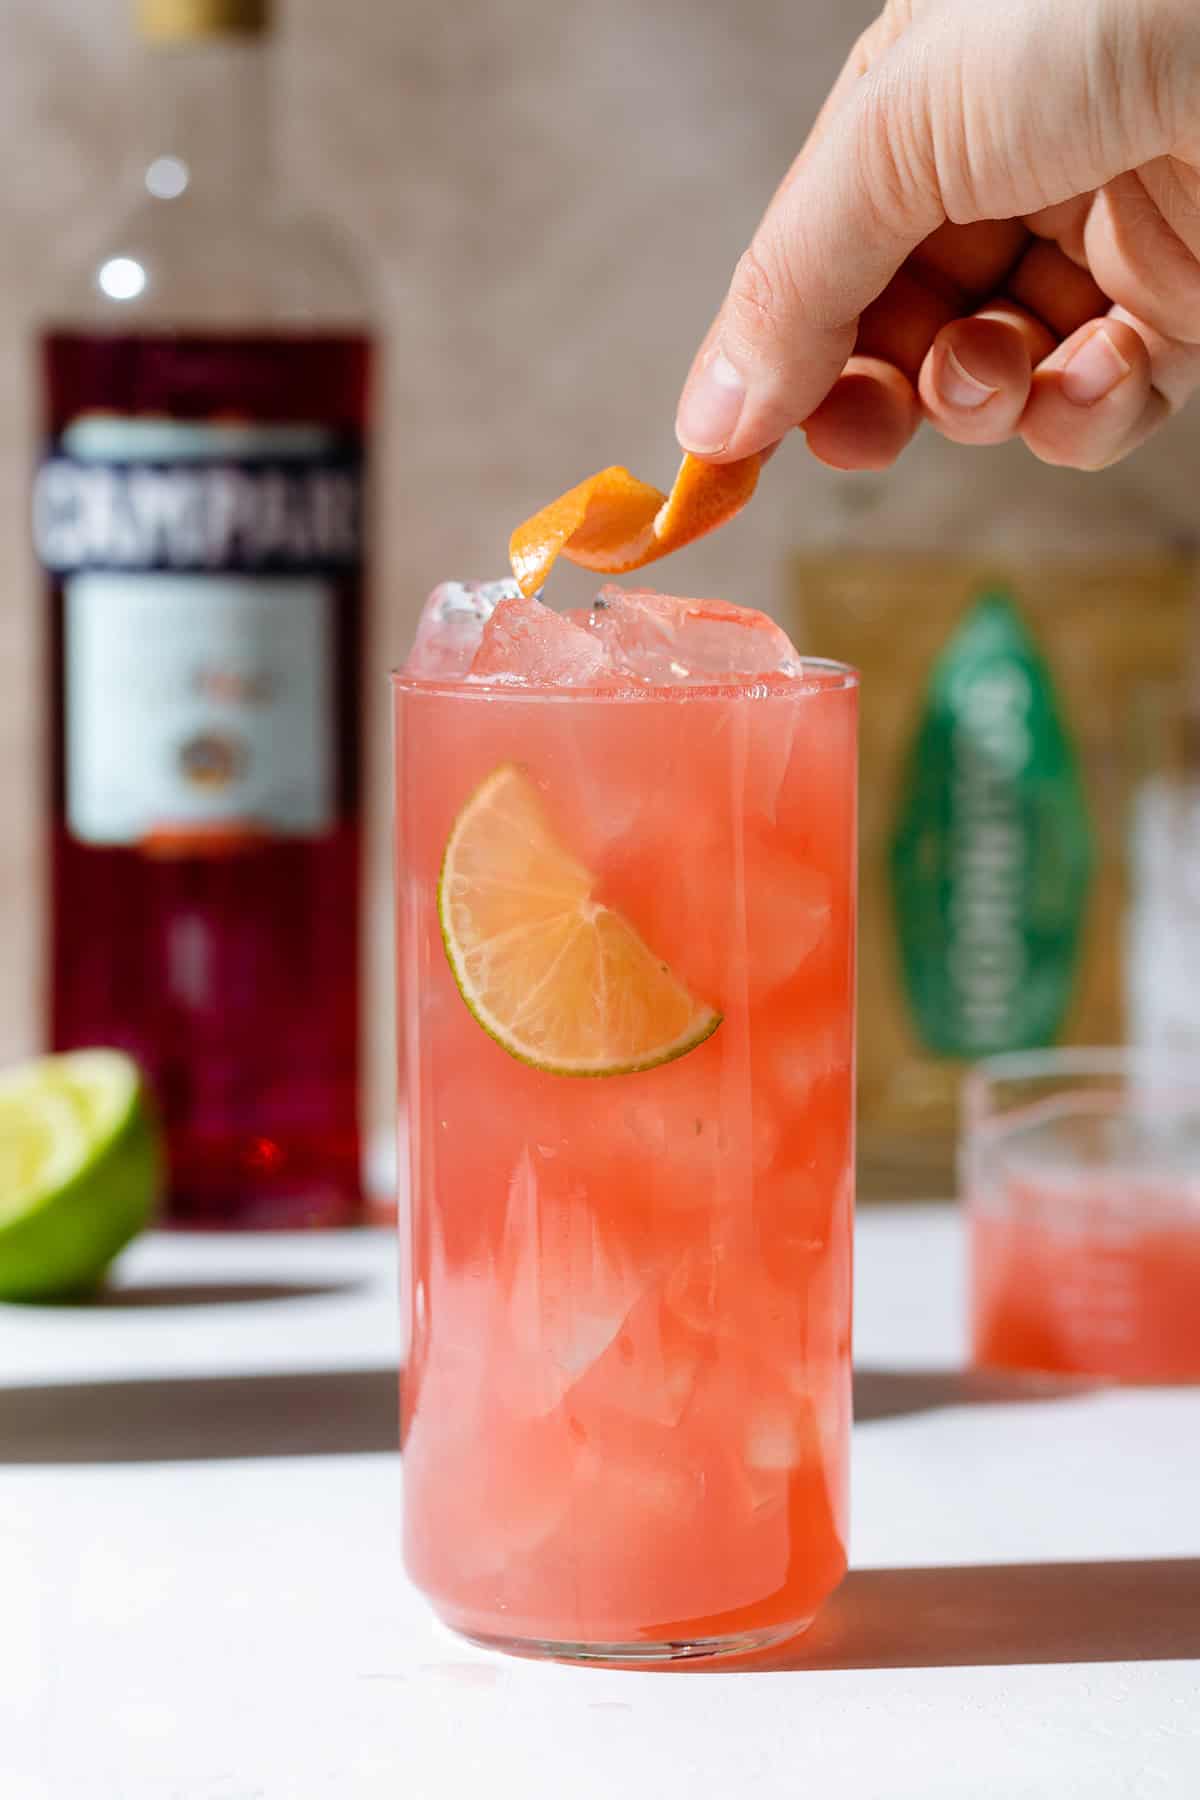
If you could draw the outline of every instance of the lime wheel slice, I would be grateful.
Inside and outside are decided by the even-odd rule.
[[[705,1041],[721,1025],[721,1014],[695,997],[620,914],[593,898],[597,880],[562,844],[551,828],[534,782],[516,765],[503,765],[486,778],[460,813],[446,846],[437,898],[445,951],[461,995],[478,1023],[508,1054],[540,1070],[562,1076],[608,1076],[640,1072],[680,1058]]]

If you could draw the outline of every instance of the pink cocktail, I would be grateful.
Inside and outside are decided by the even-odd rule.
[[[856,681],[844,668],[797,661],[783,634],[758,615],[610,592],[596,614],[567,620],[515,599],[489,617],[494,591],[471,616],[472,590],[453,589],[428,611],[412,664],[395,682],[402,1009],[412,1155],[404,1421],[405,1541],[408,1569],[444,1620],[473,1638],[511,1649],[581,1658],[648,1661],[748,1649],[801,1630],[845,1571],[849,1432]],[[534,838],[559,874],[518,880],[509,861],[493,890],[505,903],[501,953],[528,941],[528,895],[585,870],[584,913],[649,950],[650,974],[626,947],[619,980],[675,984],[655,1001],[594,1003],[628,1065],[653,1013],[682,991],[698,1010],[661,1066],[582,1079],[549,1066],[593,1001],[585,985],[564,1018],[546,999],[579,949],[576,937],[516,999],[485,958],[495,994],[473,992],[471,887],[494,850],[463,849],[483,814],[486,841],[519,858]]]
[[[971,1329],[974,1360],[981,1365],[1155,1383],[1200,1382],[1200,1066],[1158,1055],[1081,1050],[996,1058],[968,1080],[964,1172],[971,1238]]]
[[[1003,1222],[983,1216],[974,1223],[973,1338],[975,1360],[982,1365],[1096,1375],[1124,1382],[1200,1382],[1200,1217],[1189,1224],[1113,1225],[1111,1188],[1082,1189],[1072,1196],[1082,1215],[1076,1224],[1065,1226],[1046,1219],[1063,1198],[1059,1192],[1026,1186],[1012,1197],[1013,1215]]]

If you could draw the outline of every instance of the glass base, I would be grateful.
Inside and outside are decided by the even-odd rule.
[[[813,1623],[811,1618],[754,1632],[693,1639],[602,1643],[587,1643],[507,1637],[474,1631],[444,1618],[449,1630],[480,1648],[519,1657],[587,1665],[634,1668],[747,1657],[780,1645],[802,1635]]]

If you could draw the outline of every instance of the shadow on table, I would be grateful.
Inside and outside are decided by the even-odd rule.
[[[44,1385],[0,1389],[0,1464],[98,1464],[390,1452],[398,1449],[398,1378],[395,1368]]]
[[[879,1669],[1200,1659],[1200,1558],[1134,1561],[862,1570],[852,1572],[807,1635],[760,1657],[749,1659],[727,1672]]]
[[[854,1373],[854,1415],[857,1425],[953,1407],[1029,1404],[1076,1397],[1097,1391],[1103,1384],[1089,1378],[1063,1378],[1031,1373],[958,1369],[905,1371],[863,1366]]]
[[[0,1464],[92,1464],[282,1456],[392,1452],[398,1444],[398,1379],[395,1369],[382,1369],[37,1385],[0,1390]],[[1081,1391],[1035,1378],[978,1376],[969,1371],[907,1373],[866,1368],[855,1377],[856,1418],[860,1424],[944,1407],[1046,1400]],[[223,1290],[204,1287],[194,1290],[149,1289],[162,1305],[184,1303],[185,1293],[215,1296]],[[154,1305],[145,1289],[116,1290],[109,1304]],[[246,1284],[240,1296],[266,1298],[263,1288]],[[282,1297],[283,1289],[272,1286],[271,1297]]]
[[[107,1287],[75,1303],[79,1308],[90,1310],[206,1307],[219,1305],[263,1303],[349,1294],[363,1285],[357,1281],[319,1283],[258,1281],[242,1282],[141,1283]]]

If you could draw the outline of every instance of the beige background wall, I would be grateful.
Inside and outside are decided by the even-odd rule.
[[[373,658],[373,912],[381,945],[386,908],[382,669],[400,653],[421,595],[442,575],[499,572],[509,526],[556,489],[610,460],[666,482],[673,470],[672,410],[687,360],[759,209],[796,148],[852,37],[874,10],[869,0],[505,0],[281,0],[278,96],[283,167],[375,258],[381,320],[390,345],[383,405],[383,502]],[[26,551],[25,491],[33,433],[28,335],[54,292],[56,262],[83,217],[114,206],[119,175],[138,128],[126,0],[0,0],[0,683],[0,1061],[36,1043],[38,1007],[39,596]],[[869,535],[876,543],[1111,549],[1156,545],[1193,529],[1200,419],[1182,423],[1127,470],[1096,479],[1049,473],[1014,451],[967,454],[922,441],[891,478],[839,478],[807,460],[799,441],[775,462],[750,520],[677,560],[672,583],[780,608],[787,550]],[[386,1113],[389,1019],[384,1004],[373,1007],[373,1112]],[[386,951],[375,950],[372,983],[382,987]]]

